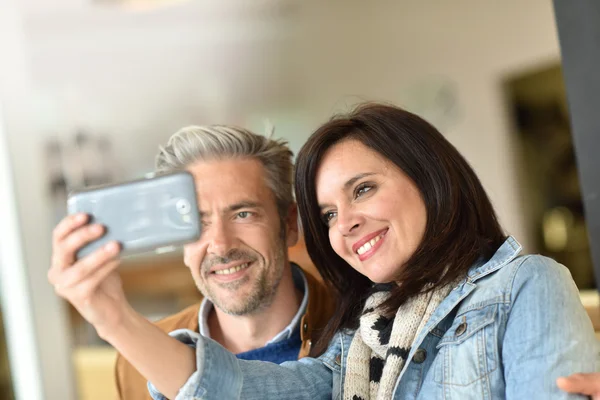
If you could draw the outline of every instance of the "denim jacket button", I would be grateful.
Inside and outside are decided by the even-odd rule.
[[[466,332],[467,328],[467,323],[463,322],[457,327],[455,332],[456,336],[460,336],[464,334]]]
[[[426,359],[427,355],[427,351],[425,349],[419,348],[415,353],[413,357],[413,362],[417,363],[415,364],[420,364],[424,362]]]
[[[341,355],[338,354],[335,359],[335,363],[339,366],[341,366]]]

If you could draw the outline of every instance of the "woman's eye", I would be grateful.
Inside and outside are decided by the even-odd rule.
[[[333,218],[335,218],[336,214],[336,213],[332,211],[327,211],[329,212],[325,212],[322,216],[323,222],[328,226]]]
[[[355,199],[362,196],[363,195],[373,189],[373,186],[366,184],[362,184],[358,186],[355,191]]]

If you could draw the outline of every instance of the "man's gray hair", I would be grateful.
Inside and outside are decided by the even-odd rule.
[[[266,183],[275,195],[279,214],[282,219],[287,215],[290,206],[293,202],[293,169],[292,158],[293,154],[286,141],[279,139],[273,139],[253,133],[248,130],[239,127],[220,125],[213,125],[209,126],[190,126],[183,128],[171,136],[165,147],[160,146],[156,161],[156,169],[158,173],[181,170],[198,161],[222,160],[232,158],[249,158],[259,160],[265,168],[266,174]]]

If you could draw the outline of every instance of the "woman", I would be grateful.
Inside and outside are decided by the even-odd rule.
[[[464,158],[435,128],[417,116],[396,107],[378,104],[365,104],[347,115],[335,117],[316,131],[301,150],[297,159],[296,192],[308,251],[319,271],[339,296],[337,311],[321,340],[312,350],[321,356],[281,365],[240,361],[210,340],[196,337],[198,369],[182,389],[178,398],[233,398],[256,399],[276,398],[337,399],[490,399],[505,398],[532,399],[577,398],[559,390],[555,379],[575,372],[595,372],[596,343],[591,323],[579,300],[578,292],[567,269],[550,259],[539,256],[520,256],[521,245],[503,233],[491,204],[479,180]]]

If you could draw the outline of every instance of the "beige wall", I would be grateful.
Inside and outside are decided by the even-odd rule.
[[[326,12],[315,13],[322,22],[309,31],[313,34],[306,42],[308,54],[300,68],[312,84],[306,91],[312,105],[323,118],[335,107],[345,104],[343,95],[356,95],[368,99],[393,101],[420,109],[418,104],[413,104],[410,92],[424,82],[441,78],[453,83],[457,89],[459,113],[457,120],[440,127],[451,141],[459,148],[475,168],[488,191],[506,228],[528,247],[528,235],[523,225],[514,159],[515,152],[510,139],[511,126],[504,100],[502,82],[508,75],[558,61],[560,57],[551,0],[509,1],[480,1],[428,2],[414,1],[377,1],[378,8],[364,6],[364,2],[352,2],[352,7],[332,7]]]

